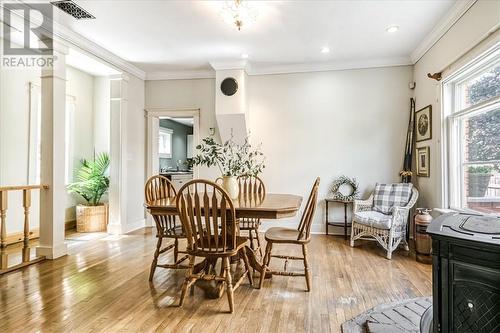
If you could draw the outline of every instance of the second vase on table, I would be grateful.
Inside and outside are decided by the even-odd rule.
[[[260,146],[254,149],[249,142],[248,136],[243,144],[239,144],[234,141],[232,137],[223,144],[216,142],[213,137],[208,137],[203,139],[201,144],[196,147],[198,153],[193,159],[193,165],[217,166],[221,172],[221,176],[215,181],[225,189],[233,200],[238,198],[239,193],[238,176],[245,175],[257,175],[261,173],[264,167],[264,159],[263,154],[260,150]]]
[[[234,200],[238,198],[239,194],[238,176],[224,176],[216,179],[216,183],[222,186],[222,187],[228,194],[230,198]]]

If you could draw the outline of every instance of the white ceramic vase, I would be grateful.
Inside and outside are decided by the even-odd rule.
[[[236,176],[223,176],[217,179],[217,183],[221,184],[221,185],[226,191],[229,195],[232,200],[234,200],[238,198],[239,194],[239,188],[237,178]]]

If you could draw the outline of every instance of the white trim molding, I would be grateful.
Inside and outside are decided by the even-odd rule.
[[[394,58],[366,59],[359,61],[341,61],[321,63],[309,63],[284,65],[280,64],[276,65],[260,66],[252,66],[247,69],[247,75],[254,75],[284,74],[297,73],[330,71],[373,68],[413,65],[409,57],[396,57]]]
[[[211,69],[206,69],[202,70],[182,70],[170,71],[152,72],[146,74],[146,80],[175,80],[180,79],[178,80],[185,79],[210,79],[215,78],[215,71]]]
[[[95,58],[99,59],[120,70],[133,75],[143,80],[146,78],[146,73],[139,68],[111,52],[88,39],[66,27],[52,20],[50,20],[52,24],[54,37],[58,37],[63,41],[76,47]],[[23,0],[11,0],[17,3],[31,9],[30,3],[26,2]],[[34,25],[41,25],[41,20],[33,17],[32,20]],[[17,15],[15,11],[13,13]]]
[[[197,70],[183,70],[155,72],[147,73],[146,80],[165,80],[188,79],[202,79],[215,78],[215,70],[240,69],[244,69],[249,76],[256,75],[287,74],[296,73],[314,72],[372,68],[414,65],[409,57],[398,57],[393,58],[368,59],[360,61],[341,61],[322,63],[308,63],[286,64],[279,64],[263,66],[264,65],[255,65],[249,62],[244,62],[240,61],[234,62],[209,62],[213,69]]]
[[[423,55],[436,44],[463,15],[478,1],[476,0],[458,0],[454,5],[447,13],[444,17],[439,20],[438,23],[431,31],[419,44],[411,54],[410,58],[411,58],[412,63],[418,62]]]

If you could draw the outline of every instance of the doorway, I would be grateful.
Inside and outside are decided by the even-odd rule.
[[[199,141],[199,109],[182,109],[178,110],[156,109],[146,109],[147,123],[147,178],[161,173],[172,181],[177,190],[186,182],[199,176],[198,167],[192,165],[192,159],[195,147]]]

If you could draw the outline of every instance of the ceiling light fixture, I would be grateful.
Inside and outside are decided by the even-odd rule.
[[[236,25],[236,26],[240,32],[242,26],[245,25],[245,26],[256,21],[257,15],[257,9],[250,5],[248,1],[238,0],[232,1],[226,1],[222,9],[221,14],[225,22]]]
[[[397,32],[399,30],[399,26],[395,25],[390,25],[392,26],[388,26],[386,29],[386,32],[391,33]]]
[[[326,54],[330,52],[330,48],[325,46],[326,47],[322,47],[321,49],[321,53]]]
[[[250,58],[249,57],[249,55],[247,54],[243,54],[242,53],[241,58],[246,59]]]

